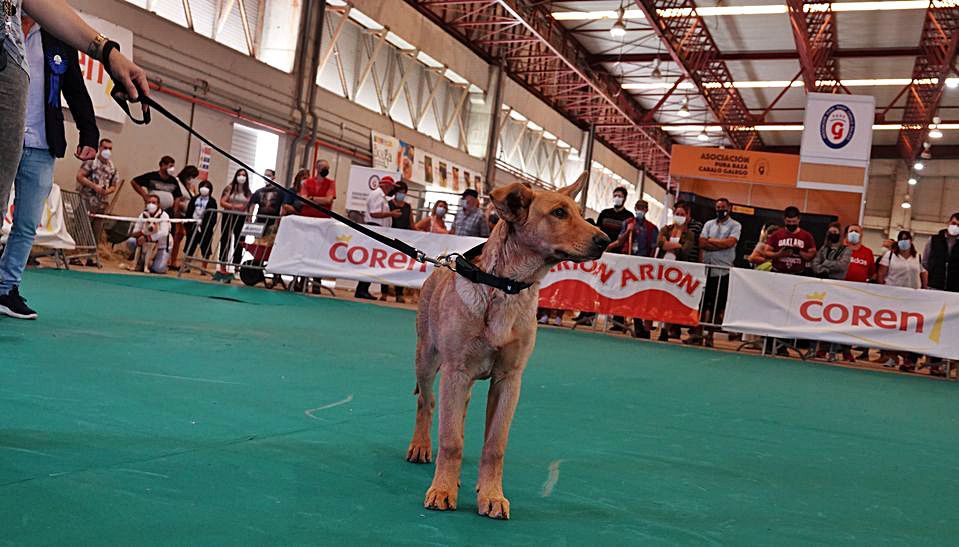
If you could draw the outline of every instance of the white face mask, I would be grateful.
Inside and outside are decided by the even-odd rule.
[[[622,207],[624,203],[624,198],[617,196],[613,198],[613,203],[615,207]]]
[[[204,186],[199,188],[199,192],[201,196],[207,196],[210,194],[210,190],[208,187]]]
[[[444,216],[446,213],[447,212],[445,207],[440,207],[436,208],[436,214],[439,216]]]
[[[151,202],[146,205],[146,211],[151,214],[155,213],[158,209],[158,205],[152,202]]]
[[[247,177],[244,175],[240,175],[236,177],[237,182],[240,184],[242,184],[246,182],[247,181]]]
[[[176,171],[175,167],[172,167],[172,166],[167,169],[167,174],[170,176],[176,176]]]
[[[684,216],[674,216],[674,222],[677,226],[681,226],[685,225],[687,218]]]
[[[848,242],[854,245],[859,244],[859,243],[861,239],[861,235],[857,232],[849,232],[847,235]]]
[[[112,150],[110,149],[105,149],[100,152],[101,157],[105,160],[109,160],[111,158],[112,154]]]
[[[951,224],[947,226],[947,233],[951,236],[956,237],[954,236],[959,236],[959,225]]]
[[[406,196],[406,193],[402,192],[399,192],[395,194],[395,197],[397,201],[401,201],[405,200]]]

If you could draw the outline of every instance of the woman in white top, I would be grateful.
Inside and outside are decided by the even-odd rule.
[[[880,259],[878,270],[878,283],[887,285],[917,289],[928,289],[928,273],[922,265],[920,256],[916,250],[912,240],[912,234],[905,230],[899,232],[895,246]],[[906,371],[913,371],[919,356],[911,352],[895,352],[882,351],[880,357],[886,357],[883,367],[891,368],[897,364],[897,355],[903,359],[900,369]]]
[[[214,275],[214,280],[229,283],[234,276],[226,271],[227,264],[231,263],[235,266],[239,264],[243,252],[241,232],[246,217],[244,213],[247,209],[252,194],[246,170],[241,168],[236,171],[232,180],[223,190],[219,204],[221,210],[235,213],[221,215],[220,228],[219,256],[221,264],[218,270]]]

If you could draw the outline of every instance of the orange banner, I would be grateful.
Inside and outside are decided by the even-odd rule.
[[[743,150],[698,147],[683,145],[674,145],[671,150],[670,176],[680,178],[684,177],[701,179],[792,187],[796,187],[799,165],[799,156],[795,155]]]

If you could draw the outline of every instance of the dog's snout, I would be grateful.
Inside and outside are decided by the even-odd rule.
[[[594,235],[592,239],[594,246],[604,249],[609,245],[611,241],[609,237],[604,233],[600,233],[595,235]]]

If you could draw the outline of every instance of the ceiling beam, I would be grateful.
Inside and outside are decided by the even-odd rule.
[[[847,48],[835,50],[832,55],[835,59],[860,58],[870,58],[917,57],[921,52],[920,47],[892,47],[888,48]],[[743,51],[721,52],[717,54],[716,59],[727,62],[732,61],[799,61],[799,53],[795,50],[760,50],[758,51]],[[673,60],[668,53],[648,52],[650,53],[605,54],[592,55],[589,61],[593,64],[611,63],[620,62],[629,64],[634,63],[650,63],[658,59],[662,62]]]
[[[831,10],[831,0],[786,0],[791,25],[801,68],[805,91],[810,92],[823,92],[836,91],[840,81],[838,62],[833,54],[838,48],[836,33],[835,15]],[[805,10],[805,6],[816,6],[820,9]]]
[[[890,159],[901,159],[901,154],[898,145],[873,145],[871,151],[871,160]],[[935,146],[935,159],[939,160],[954,159],[959,159],[959,145],[947,145],[939,144]],[[801,148],[798,146],[766,146],[763,151],[790,154],[799,154]]]
[[[642,126],[646,111],[634,97],[622,91],[618,78],[604,69],[590,66],[588,52],[569,31],[551,17],[545,5],[513,0],[406,0],[422,14],[439,25],[490,63],[502,58],[506,72],[525,88],[582,128],[614,119],[633,128],[635,139],[648,144],[639,154],[622,148],[610,147],[636,166],[654,165],[663,180],[668,173],[668,163],[672,141],[668,134],[657,127]],[[503,25],[507,19],[514,21],[516,25]],[[601,132],[596,138],[603,139]]]
[[[737,89],[730,86],[703,87],[708,83],[732,84],[733,77],[724,61],[717,59],[720,50],[712,37],[704,20],[698,14],[694,0],[635,0],[635,4],[640,8],[667,50],[672,59],[695,84],[713,115],[724,127],[724,134],[736,148],[747,149],[763,146],[757,131],[730,131],[726,125],[750,126],[755,122],[745,102]],[[660,17],[660,10],[671,9],[688,14],[668,18]]]
[[[952,7],[935,7],[931,1],[927,10],[920,40],[921,53],[916,59],[913,72],[913,83],[909,86],[903,118],[903,124],[908,126],[899,131],[899,146],[902,158],[911,164],[922,152],[922,144],[927,136],[928,127],[937,112],[943,94],[945,79],[953,68],[959,43],[959,6],[952,4],[944,4]],[[935,84],[931,83],[932,79],[937,79]]]

